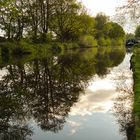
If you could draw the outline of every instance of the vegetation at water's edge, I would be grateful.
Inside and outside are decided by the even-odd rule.
[[[133,71],[134,84],[133,88],[134,92],[134,110],[135,118],[136,124],[135,122],[136,126],[136,140],[140,140],[140,60],[139,62],[140,58],[140,49],[136,47],[134,50],[134,52],[131,60],[131,64]]]
[[[54,41],[56,46],[62,49],[76,48],[80,46],[81,47],[105,46],[119,46],[123,44],[125,38],[125,34],[122,27],[118,24],[110,21],[109,18],[102,13],[99,14],[95,17],[90,16],[84,6],[76,0],[41,0],[43,1],[38,0],[34,1],[24,0],[1,0],[0,5],[0,32],[2,32],[2,36],[0,38],[0,42],[6,42],[5,45],[0,43],[0,46],[8,46],[7,41],[13,42],[14,45],[25,47],[32,50],[32,44],[50,44]],[[62,42],[61,46],[58,42]],[[23,46],[23,42],[25,43]],[[53,46],[55,45],[50,45]]]

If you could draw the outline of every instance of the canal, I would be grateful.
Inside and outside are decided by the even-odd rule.
[[[66,52],[61,54],[52,54],[50,53],[42,57],[39,56],[19,59],[18,58],[2,59],[0,73],[0,140],[24,140],[28,139],[35,140],[92,140],[122,140],[133,139],[135,136],[134,128],[135,130],[133,111],[132,104],[133,106],[133,89],[132,91],[133,83],[132,72],[130,69],[130,61],[132,54],[128,53],[121,49],[96,48],[92,49],[80,50]]]

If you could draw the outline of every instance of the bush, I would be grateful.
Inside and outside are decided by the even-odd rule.
[[[94,37],[89,35],[85,35],[85,36],[80,37],[79,42],[80,45],[87,47],[93,47],[98,46],[96,39],[94,39]]]

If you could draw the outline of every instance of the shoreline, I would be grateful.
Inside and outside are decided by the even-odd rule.
[[[132,72],[133,70],[133,78],[134,82],[133,83],[134,99],[133,109],[135,120],[135,126],[136,136],[136,140],[140,140],[140,60],[139,62],[140,54],[140,49],[138,48],[134,48],[133,54],[130,61]]]

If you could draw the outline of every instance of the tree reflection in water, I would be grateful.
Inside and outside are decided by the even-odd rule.
[[[28,140],[26,139],[30,140],[29,135],[30,137],[33,133],[31,129],[26,125],[25,126],[17,125],[11,125],[4,122],[0,122],[1,123],[0,126],[0,139],[3,140]]]
[[[115,97],[114,109],[113,107],[114,113],[117,119],[120,126],[120,131],[125,137],[126,135],[127,140],[134,140],[136,139],[135,134],[135,120],[133,112],[133,97],[134,99],[133,86],[132,79],[127,74],[129,73],[125,73],[119,72],[121,73],[117,80],[117,91],[118,91],[116,99]]]
[[[63,55],[56,55],[48,56],[41,58],[35,58],[29,61],[24,64],[20,61],[15,64],[10,64],[5,66],[4,68],[7,72],[0,81],[0,133],[1,139],[5,140],[10,140],[11,136],[13,139],[15,134],[15,140],[26,139],[33,134],[32,129],[28,126],[27,122],[32,119],[38,124],[42,130],[47,131],[52,131],[56,133],[62,129],[69,112],[74,103],[78,101],[79,96],[88,84],[88,82],[94,74],[105,75],[108,71],[108,67],[112,67],[117,65],[122,62],[125,53],[121,50],[114,50],[108,49],[100,51],[99,49],[95,54],[91,50],[85,51],[80,51],[71,53],[67,53]],[[116,54],[117,58],[113,57],[112,53]]]

